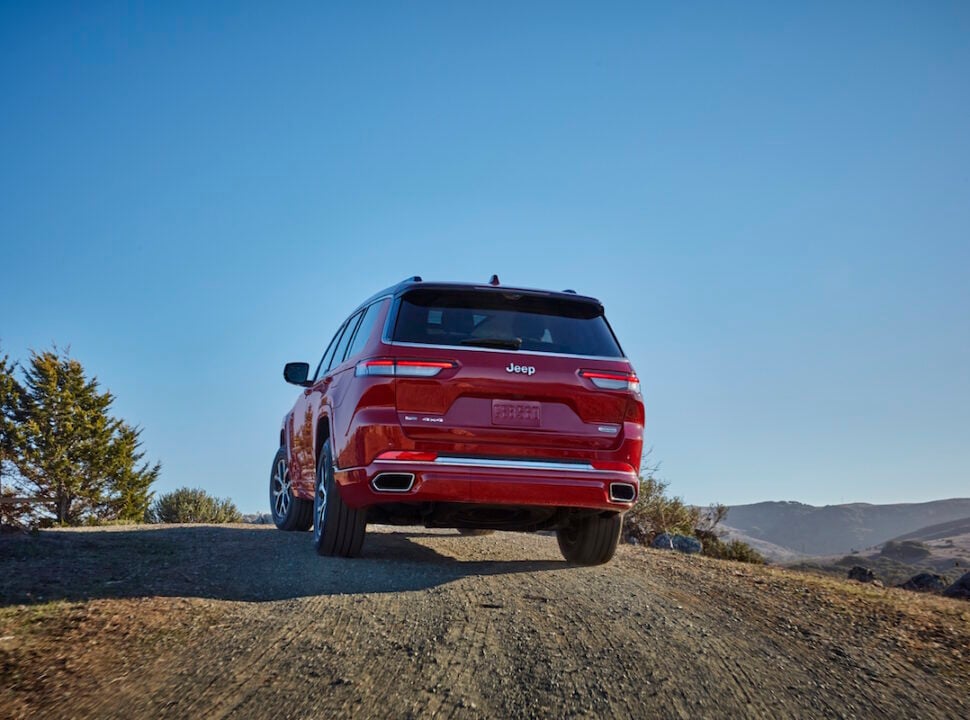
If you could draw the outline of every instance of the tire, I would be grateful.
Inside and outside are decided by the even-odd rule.
[[[581,565],[598,565],[608,562],[613,556],[617,547],[622,526],[622,517],[618,512],[605,516],[597,515],[580,519],[567,527],[557,530],[558,544],[565,559],[571,563]]]
[[[339,494],[339,489],[334,479],[332,452],[329,441],[326,442],[318,464],[315,497],[313,505],[314,547],[319,555],[328,556],[355,557],[360,554],[366,531],[367,509],[354,510],[344,504]]]
[[[270,506],[274,522],[277,528],[284,531],[306,531],[311,527],[313,519],[313,502],[293,496],[291,488],[285,448],[280,448],[274,458],[270,480]]]
[[[495,531],[491,529],[463,528],[457,528],[460,535],[467,536],[485,536],[493,534]]]

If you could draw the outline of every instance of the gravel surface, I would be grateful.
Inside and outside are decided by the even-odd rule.
[[[370,528],[363,557],[353,560],[318,558],[306,533],[283,533],[270,528],[237,525],[129,527],[47,531],[35,537],[0,536],[0,717],[218,718],[425,717],[793,717],[969,717],[970,713],[970,603],[667,552],[624,546],[610,565],[583,569],[563,563],[553,536],[502,533],[480,538],[420,529]]]

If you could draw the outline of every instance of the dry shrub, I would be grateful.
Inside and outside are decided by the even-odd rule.
[[[655,475],[659,466],[648,466],[642,471],[639,497],[633,508],[624,516],[623,537],[626,542],[650,546],[656,536],[662,533],[677,534],[696,537],[702,542],[704,555],[715,558],[762,564],[766,561],[760,554],[744,542],[736,540],[725,543],[717,534],[716,527],[727,516],[728,508],[722,504],[714,504],[705,509],[687,504],[678,496],[667,496],[668,483]]]
[[[242,516],[230,499],[221,499],[213,497],[201,489],[182,488],[158,497],[150,508],[147,519],[151,522],[160,523],[225,523],[242,522]]]

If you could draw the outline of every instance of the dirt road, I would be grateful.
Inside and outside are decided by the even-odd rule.
[[[38,537],[0,536],[0,717],[236,718],[411,717],[953,717],[970,717],[970,604],[762,568],[625,547],[607,567],[576,568],[562,562],[554,537],[500,533],[487,537],[463,537],[448,531],[371,528],[362,559],[321,559],[312,552],[309,536],[250,526],[185,526],[44,532]]]

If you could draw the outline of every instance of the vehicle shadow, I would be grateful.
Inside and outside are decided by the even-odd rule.
[[[309,533],[286,533],[260,526],[147,526],[143,528],[66,530],[45,531],[32,536],[0,536],[0,605],[41,603],[56,600],[161,596],[248,601],[271,601],[311,596],[368,593],[388,593],[427,589],[467,577],[561,570],[570,567],[562,560],[503,560],[501,536],[464,540],[476,543],[478,557],[484,544],[494,547],[494,559],[461,559],[439,553],[418,540],[449,537],[420,531],[378,532],[368,534],[361,557],[350,559],[321,557],[314,552]]]

